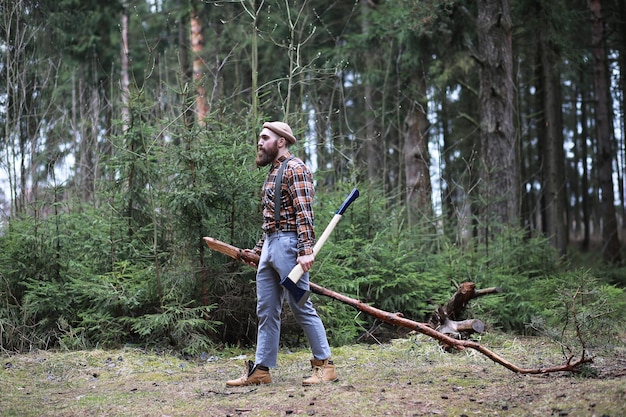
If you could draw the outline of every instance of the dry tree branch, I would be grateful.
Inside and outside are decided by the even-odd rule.
[[[482,354],[495,362],[516,373],[525,374],[543,374],[557,372],[579,372],[579,366],[585,363],[592,363],[593,359],[585,356],[584,349],[579,359],[574,360],[574,354],[569,356],[564,364],[546,367],[534,368],[524,368],[516,365],[489,349],[474,341],[455,339],[437,331],[425,323],[417,322],[403,317],[402,313],[391,313],[371,306],[360,301],[330,290],[310,282],[311,291],[319,295],[326,296],[351,306],[371,316],[390,324],[411,329],[430,337],[445,345],[459,350],[472,349]],[[220,252],[254,267],[258,264],[259,256],[249,251],[244,251],[236,247],[206,236],[205,241],[210,248]]]
[[[324,288],[311,282],[310,284],[312,292],[332,298],[356,308],[374,317],[384,321],[390,324],[408,328],[428,336],[444,344],[455,348],[458,350],[464,350],[468,348],[478,351],[495,362],[514,372],[524,374],[541,374],[553,372],[577,372],[578,366],[584,363],[592,362],[592,358],[586,358],[583,353],[580,358],[574,361],[571,355],[565,364],[556,366],[537,368],[522,368],[510,362],[494,352],[478,343],[473,341],[456,339],[448,336],[435,330],[426,324],[404,318],[400,313],[391,313],[378,309],[360,301]]]

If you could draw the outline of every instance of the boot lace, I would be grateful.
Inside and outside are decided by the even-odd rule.
[[[312,377],[316,378],[320,380],[323,380],[324,373],[325,369],[324,366],[313,366],[313,370]]]

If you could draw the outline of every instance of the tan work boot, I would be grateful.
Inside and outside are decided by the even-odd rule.
[[[253,361],[247,361],[245,370],[243,374],[240,378],[233,380],[226,381],[226,385],[234,387],[241,386],[255,385],[264,384],[268,384],[272,382],[271,376],[269,372],[269,368],[260,365],[256,366]]]
[[[334,382],[338,380],[333,362],[327,359],[321,360],[311,359],[312,373],[310,377],[303,380],[302,385],[307,386],[313,385],[325,382]]]

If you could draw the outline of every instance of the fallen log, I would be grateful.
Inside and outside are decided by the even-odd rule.
[[[455,293],[442,308],[446,317],[453,320],[458,318],[466,307],[470,300],[486,295],[500,293],[501,289],[497,287],[490,288],[479,290],[477,290],[474,282],[463,282],[458,287]]]
[[[474,341],[456,339],[436,330],[426,323],[422,323],[407,319],[400,313],[392,313],[378,309],[360,301],[325,288],[310,282],[311,292],[331,298],[353,307],[371,316],[390,324],[411,329],[430,337],[445,345],[450,346],[458,350],[472,349],[482,354],[495,362],[516,373],[525,374],[543,374],[557,372],[579,372],[579,365],[593,362],[593,358],[586,357],[584,350],[579,358],[575,359],[573,354],[568,357],[565,364],[548,367],[534,368],[524,368],[516,365],[487,348]],[[254,267],[258,266],[259,256],[250,251],[245,251],[210,237],[204,237],[205,241],[210,248],[220,252]]]
[[[449,319],[444,321],[441,325],[436,328],[436,330],[442,333],[449,335],[454,335],[455,338],[460,338],[462,334],[467,334],[478,333],[480,334],[484,332],[484,323],[479,319],[469,319],[461,321],[454,321]]]
[[[460,318],[469,301],[475,298],[486,295],[500,293],[501,289],[496,287],[479,290],[477,290],[474,282],[463,282],[458,287],[455,293],[445,304],[441,306],[428,318],[427,323],[440,332],[458,338],[465,338],[474,333],[482,333],[484,330],[484,323],[478,319],[473,319],[458,321],[454,320]]]

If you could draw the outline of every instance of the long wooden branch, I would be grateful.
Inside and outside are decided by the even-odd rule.
[[[331,298],[351,306],[365,313],[390,324],[411,329],[428,336],[448,346],[453,347],[458,350],[472,349],[481,353],[493,361],[516,373],[527,374],[542,374],[556,372],[578,372],[581,364],[593,362],[592,358],[585,357],[584,350],[580,358],[574,359],[574,355],[569,356],[565,364],[548,367],[534,368],[525,368],[517,366],[489,349],[474,341],[455,339],[437,331],[425,323],[418,322],[405,318],[399,313],[392,313],[375,308],[370,305],[320,286],[314,283],[310,283],[311,292]],[[209,237],[203,238],[211,249],[218,251],[254,267],[258,264],[259,256],[249,251],[245,251],[233,246]]]
[[[335,292],[322,287],[314,283],[310,283],[312,292],[329,297],[349,305],[363,312],[388,323],[399,326],[405,327],[426,335],[446,345],[452,346],[458,350],[462,350],[469,348],[478,351],[492,360],[497,363],[516,373],[529,374],[541,374],[553,372],[578,372],[577,367],[584,363],[593,362],[592,358],[586,358],[583,353],[580,359],[574,360],[571,356],[565,364],[550,367],[536,368],[522,368],[512,363],[485,347],[474,341],[455,339],[437,331],[425,324],[404,318],[401,314],[393,313],[378,309],[360,301]]]

